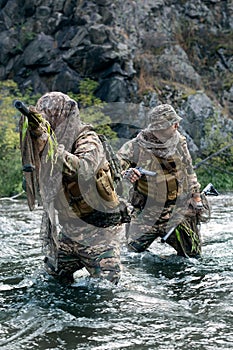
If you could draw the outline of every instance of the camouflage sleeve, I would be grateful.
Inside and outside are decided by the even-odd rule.
[[[48,140],[49,135],[46,126],[42,123],[36,128],[30,129],[30,133],[33,138],[36,139],[37,149],[38,147],[38,151],[40,154],[43,150]]]
[[[135,167],[136,164],[134,158],[134,142],[135,141],[131,140],[127,142],[118,150],[117,155],[118,158],[121,164],[122,169],[125,170],[129,168],[130,167]]]
[[[197,179],[197,176],[194,170],[192,160],[190,153],[188,149],[186,138],[184,136],[180,136],[180,143],[182,155],[183,163],[185,167],[187,175],[187,177],[189,189],[191,193],[200,192],[200,184]]]
[[[106,160],[104,150],[101,142],[97,134],[92,131],[90,131],[80,135],[74,144],[73,152],[64,151],[63,156],[63,174],[74,179],[77,177],[81,177],[87,181],[95,176],[97,172],[101,165],[103,165]]]

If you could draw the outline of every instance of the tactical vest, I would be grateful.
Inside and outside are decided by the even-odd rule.
[[[174,200],[183,192],[185,179],[181,157],[178,149],[172,158],[165,159],[152,154],[152,150],[148,150],[139,146],[137,142],[135,142],[134,147],[135,152],[134,156],[134,160],[137,165],[142,167],[148,170],[156,172],[158,174],[154,177],[146,176],[142,176],[137,182],[135,186],[135,190],[147,197],[151,198],[156,202],[160,203],[164,203],[168,200]]]
[[[85,216],[91,213],[95,210],[98,210],[102,212],[113,211],[118,208],[119,204],[119,200],[117,194],[115,190],[113,181],[115,173],[110,167],[110,163],[106,160],[102,167],[99,169],[92,182],[91,185],[81,191],[78,181],[71,181],[63,175],[63,188],[66,199],[69,205],[73,212],[76,216],[81,217]],[[85,137],[85,133],[78,136],[77,140]],[[103,144],[103,141],[100,137],[100,139]],[[106,153],[105,148],[104,146],[104,150]]]

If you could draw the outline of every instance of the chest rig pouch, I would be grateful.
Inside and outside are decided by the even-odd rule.
[[[174,157],[166,159],[154,155],[150,152],[145,152],[145,150],[139,148],[138,144],[135,143],[136,148],[138,148],[138,153],[136,163],[141,166],[149,170],[155,171],[158,175],[155,177],[141,177],[136,184],[135,189],[140,193],[144,195],[154,199],[156,202],[163,203],[168,200],[172,201],[176,199],[179,191],[179,183],[181,183],[182,175],[182,169],[181,162],[178,156],[175,155]],[[134,162],[135,160],[135,154],[134,156]]]
[[[63,185],[65,196],[67,200],[69,205],[72,209],[75,214],[79,217],[85,216],[91,213],[96,209],[98,209],[102,211],[106,211],[108,209],[112,209],[117,208],[119,204],[119,200],[114,188],[110,168],[107,162],[97,173],[95,179],[95,184],[96,188],[87,188],[85,194],[89,199],[87,204],[80,190],[78,182],[74,181],[70,182],[65,177],[63,180]],[[93,203],[93,207],[89,205]]]
[[[178,192],[178,183],[176,175],[177,175],[177,165],[174,159],[164,159],[160,158],[158,159],[163,170],[164,175],[166,180],[167,190],[167,200],[171,200],[171,201],[176,199]]]
[[[113,181],[110,168],[108,163],[106,163],[104,167],[99,170],[96,176],[96,187],[98,192],[100,196],[104,201],[104,205],[108,208],[114,208],[118,206],[119,204],[119,200],[115,190],[114,187]]]
[[[63,183],[64,193],[69,206],[78,217],[81,217],[90,214],[93,210],[93,208],[89,205],[88,205],[84,199],[82,194],[81,193],[77,182],[73,181],[74,182],[69,182],[65,179],[64,178]]]

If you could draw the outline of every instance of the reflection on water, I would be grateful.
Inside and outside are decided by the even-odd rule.
[[[189,348],[197,350],[233,349],[233,270],[232,266],[233,230],[232,225],[233,197],[230,193],[212,199],[213,214],[210,222],[202,225],[203,243],[203,256],[199,260],[176,257],[172,248],[157,241],[151,246],[150,251],[142,254],[128,253],[124,247],[122,251],[122,260],[124,268],[120,284],[116,287],[104,282],[81,278],[71,287],[57,284],[53,279],[44,273],[43,268],[39,232],[41,211],[29,212],[26,203],[20,202],[0,201],[0,231],[1,235],[0,260],[1,265],[0,280],[0,346],[2,350],[41,349],[87,350],[128,349],[142,350],[147,349],[171,350],[180,349],[185,350]]]

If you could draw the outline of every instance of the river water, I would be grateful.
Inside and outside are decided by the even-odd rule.
[[[33,212],[29,211],[25,201],[0,201],[0,231],[1,235],[0,260],[1,267],[0,276],[0,350],[42,349],[83,350],[129,349],[136,350],[157,350],[191,349],[200,350],[233,349],[233,227],[232,223],[233,209],[233,193],[209,198],[212,205],[212,220],[208,223],[202,224],[203,248],[203,256],[199,260],[176,257],[172,248],[157,241],[151,246],[150,251],[142,254],[128,253],[124,247],[122,253],[123,271],[121,281],[117,287],[106,282],[92,281],[87,278],[80,278],[70,287],[58,284],[44,273],[39,232],[41,213],[39,209]]]

